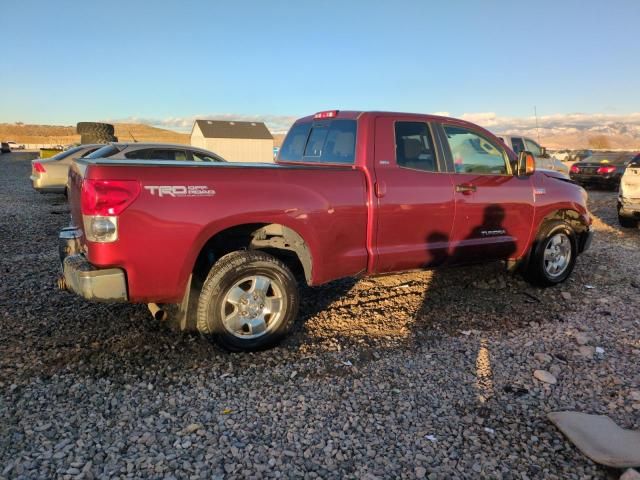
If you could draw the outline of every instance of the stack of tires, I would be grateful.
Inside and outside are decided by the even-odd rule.
[[[114,126],[106,123],[88,122],[79,122],[77,125],[77,133],[81,135],[81,144],[105,144],[111,142],[116,142],[119,140],[114,135]]]

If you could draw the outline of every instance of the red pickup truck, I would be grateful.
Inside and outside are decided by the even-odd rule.
[[[518,157],[490,132],[465,121],[429,115],[379,112],[325,111],[298,120],[289,131],[275,164],[221,163],[87,159],[77,160],[69,172],[69,199],[74,223],[59,234],[65,287],[90,300],[178,305],[181,328],[196,329],[230,350],[253,350],[271,346],[288,332],[298,312],[298,281],[314,286],[344,277],[382,274],[447,265],[503,260],[512,268],[520,267],[526,278],[542,286],[563,282],[572,272],[577,255],[589,247],[591,218],[587,210],[585,190],[553,171],[534,171],[533,157],[525,152]]]

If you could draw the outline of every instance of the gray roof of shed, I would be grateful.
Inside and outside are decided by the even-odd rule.
[[[196,120],[195,123],[197,124],[205,138],[225,138],[248,139],[274,139],[266,126],[263,122],[230,121],[216,120]]]

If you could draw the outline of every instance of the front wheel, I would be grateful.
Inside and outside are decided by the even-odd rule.
[[[618,220],[621,227],[626,228],[637,228],[639,223],[638,219],[632,217],[628,217],[624,216],[619,213],[618,214]]]
[[[575,265],[577,253],[577,240],[573,230],[565,221],[554,221],[546,224],[542,227],[538,235],[532,251],[528,266],[524,273],[525,278],[531,283],[540,286],[553,286],[566,280],[572,272]]]
[[[198,302],[197,315],[197,328],[204,335],[226,349],[232,351],[255,351],[273,346],[289,332],[297,315],[299,301],[297,284],[293,274],[285,264],[273,256],[259,251],[236,251],[223,256],[212,268],[203,285]]]

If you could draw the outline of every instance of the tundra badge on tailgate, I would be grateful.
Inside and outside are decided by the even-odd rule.
[[[151,185],[143,187],[153,195],[156,195],[160,197],[166,196],[177,197],[195,197],[212,196],[216,194],[215,190],[211,189],[207,186],[164,185],[160,186],[154,186]]]

